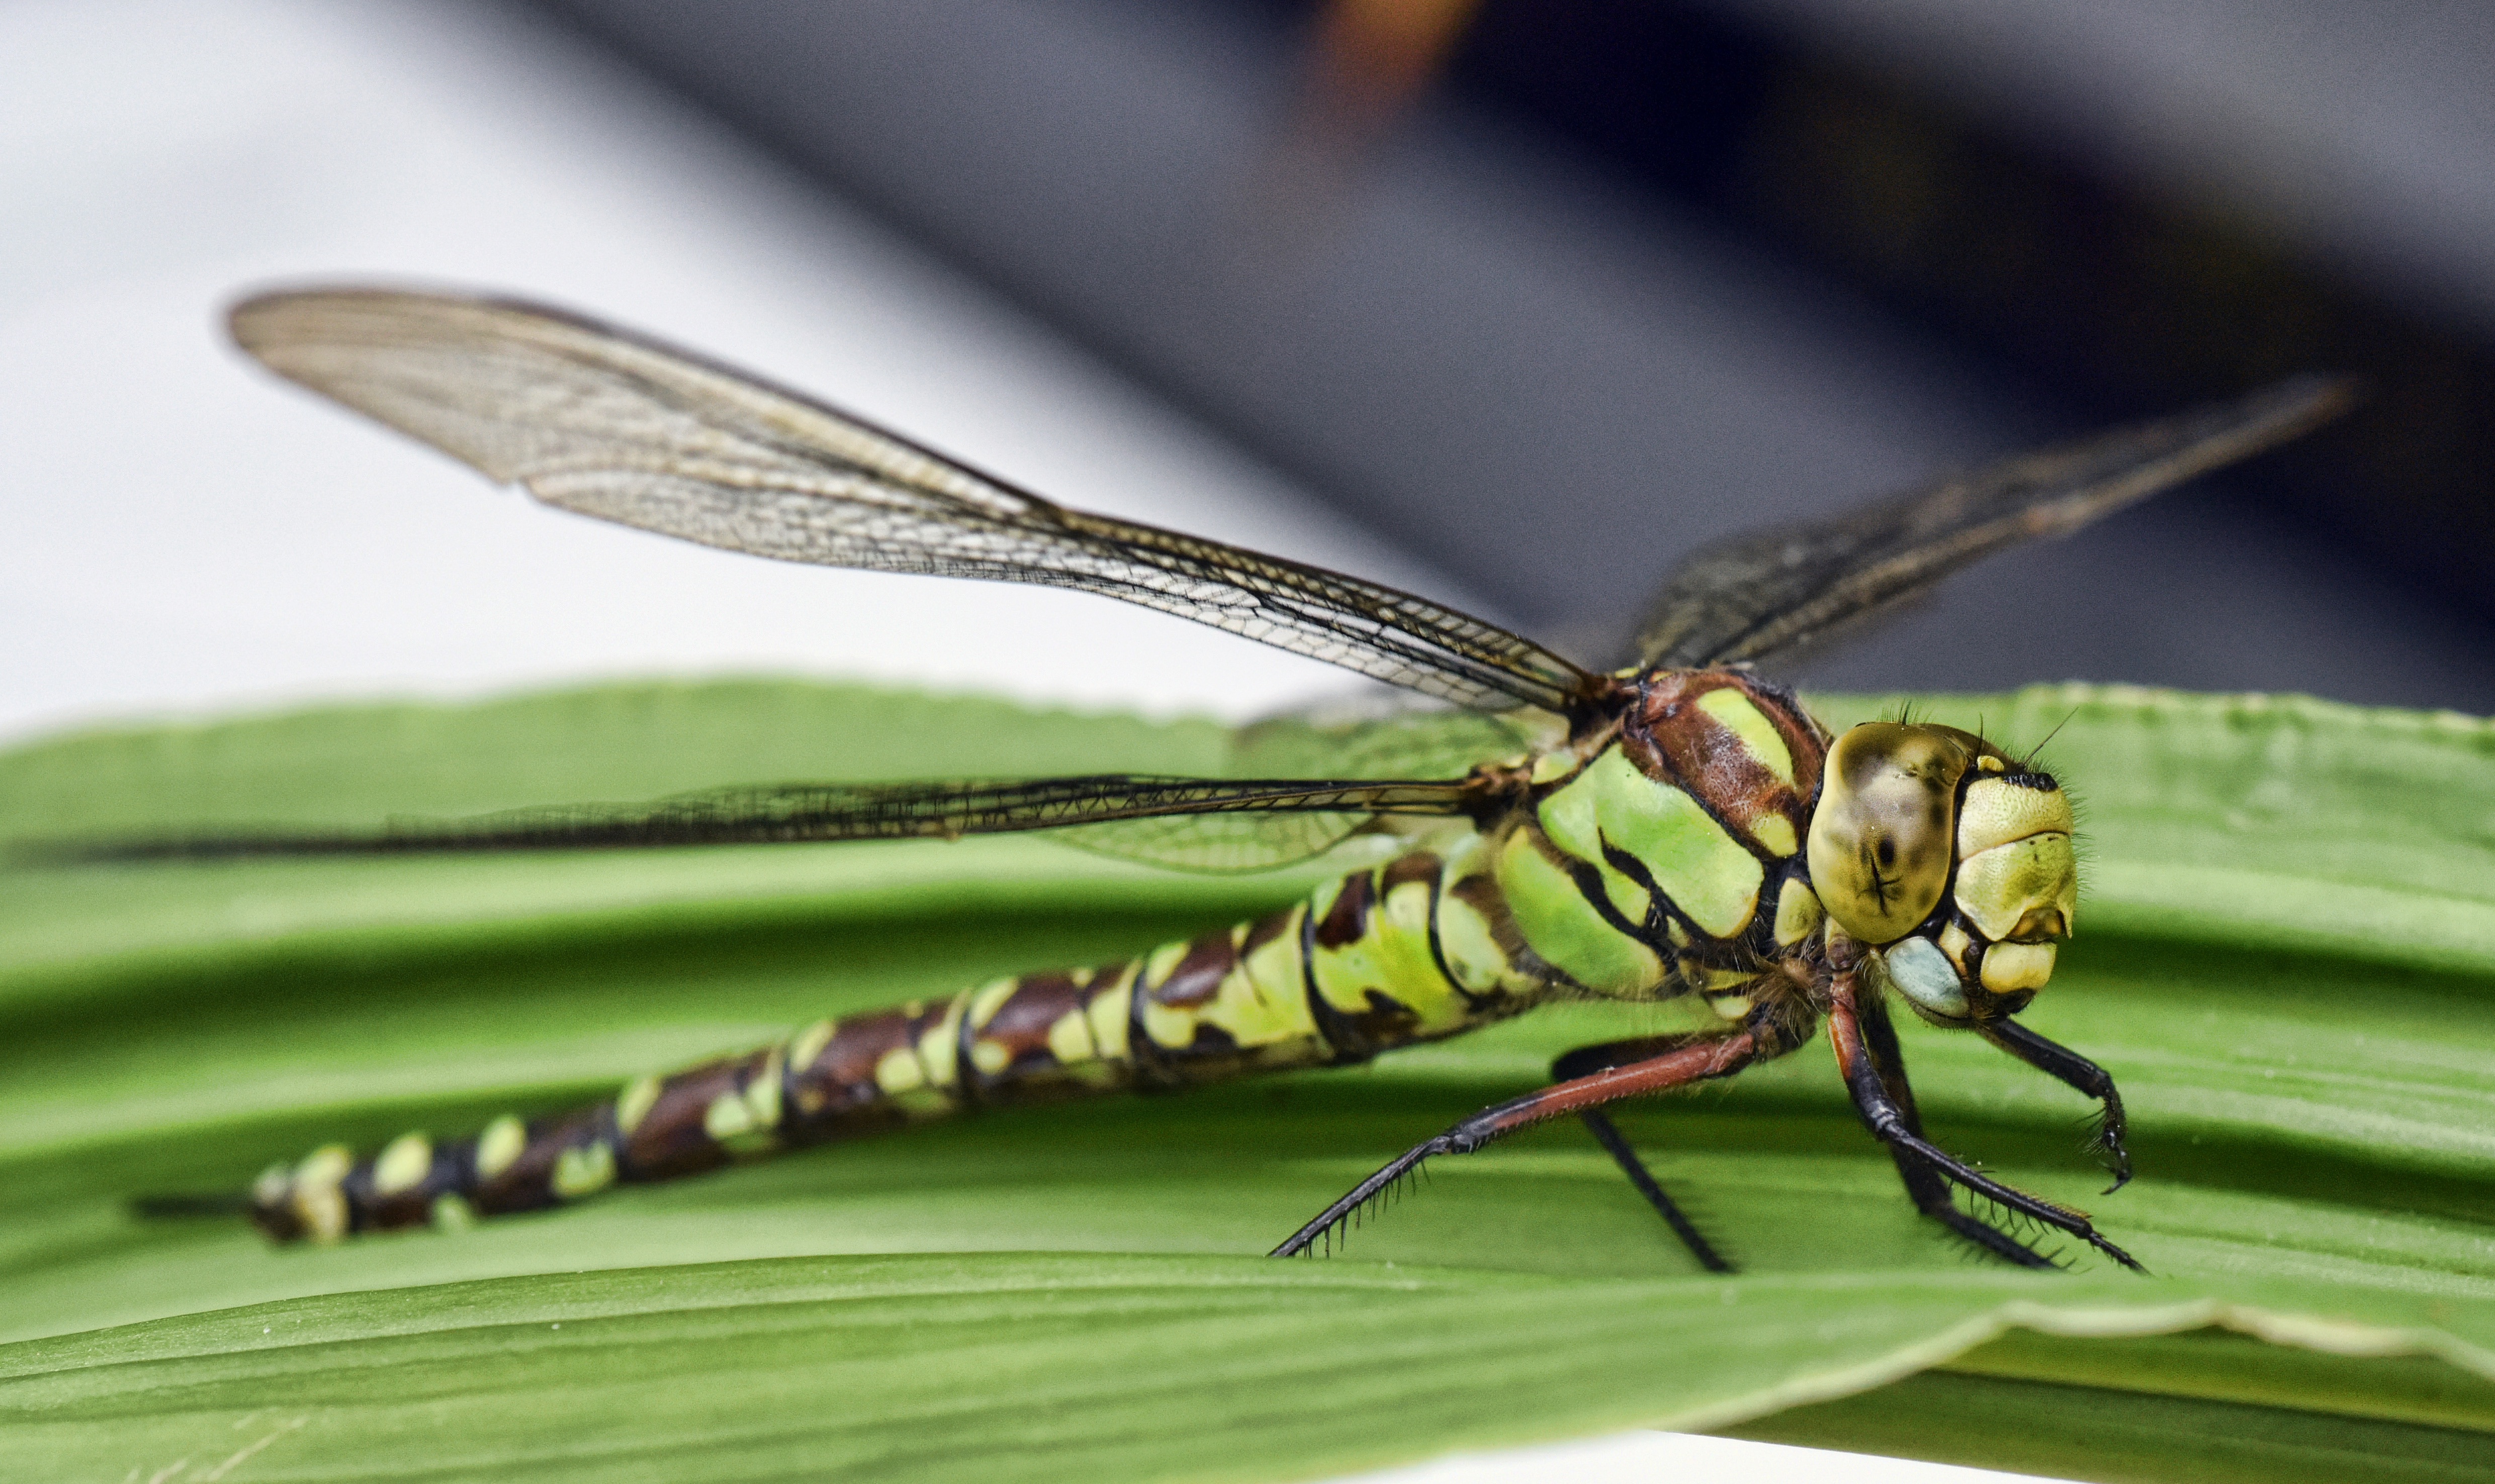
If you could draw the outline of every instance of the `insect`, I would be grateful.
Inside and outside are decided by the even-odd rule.
[[[1552,1117],[1577,1116],[1705,1268],[1730,1271],[1608,1118],[1611,1103],[1732,1075],[1827,1033],[1849,1093],[1922,1213],[2000,1259],[2046,1267],[2048,1254],[1957,1204],[1953,1187],[2138,1268],[2084,1214],[2000,1183],[1927,1140],[1918,1116],[1887,1003],[1974,1035],[2102,1103],[2095,1147],[2118,1188],[2130,1176],[2122,1102],[2108,1073],[2016,1019],[2048,980],[2077,901],[2071,805],[2053,777],[1975,734],[1900,718],[1832,734],[1751,666],[1905,599],[1980,556],[2081,524],[2318,424],[2348,400],[2340,383],[2300,378],[2233,402],[2025,457],[1822,523],[1736,539],[1694,556],[1664,583],[1626,668],[1598,672],[1465,614],[1358,578],[1056,505],[827,407],[639,337],[526,303],[354,288],[270,293],[234,309],[232,333],[267,368],[563,508],[718,547],[799,562],[1062,586],[1137,602],[1502,719],[1524,742],[1433,777],[1191,778],[1114,774],[997,781],[731,787],[634,805],[572,805],[342,834],[268,833],[122,842],[98,853],[126,858],[543,850],[955,836],[1084,826],[1125,829],[1130,853],[1166,861],[1208,839],[1268,863],[1311,855],[1357,829],[1390,834],[1392,858],[1333,879],[1292,908],[1106,965],[1011,976],[938,1000],[819,1021],[777,1045],[629,1083],[609,1102],[532,1122],[507,1115],[461,1140],[408,1134],[364,1159],[333,1145],[261,1177],[247,1209],[272,1238],[319,1240],[537,1208],[973,1108],[1363,1061],[1572,998],[1701,1001],[1710,1029],[1585,1046],[1557,1058],[1549,1086],[1478,1112],[1388,1162],[1273,1250],[1304,1254],[1416,1167]]]

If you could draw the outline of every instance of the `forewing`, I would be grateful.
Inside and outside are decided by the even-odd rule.
[[[1396,709],[1347,711],[1328,708],[1265,717],[1239,728],[1231,735],[1224,772],[1234,776],[1287,776],[1328,774],[1372,779],[1451,777],[1463,774],[1477,765],[1511,760],[1536,746],[1557,743],[1565,735],[1547,713],[1531,710],[1495,713],[1423,705]]]
[[[1670,576],[1639,634],[1637,653],[1645,665],[1680,668],[1769,658],[1923,594],[1943,577],[1986,555],[2037,537],[2065,534],[2138,500],[2303,433],[2344,409],[2354,398],[2347,382],[2308,376],[2285,381],[2243,398],[2028,455],[1828,521],[1735,538],[1695,554]]]
[[[1097,592],[1173,614],[1467,707],[1567,709],[1604,684],[1562,657],[1498,627],[1394,589],[1203,539],[1062,508],[822,405],[627,333],[527,304],[384,290],[281,292],[245,301],[231,316],[236,342],[277,373],[429,443],[553,505],[686,539],[774,559],[869,569],[1042,584]]]
[[[1374,780],[1460,778],[1480,764],[1513,760],[1537,742],[1558,741],[1557,719],[1535,710],[1497,714],[1445,707],[1404,693],[1377,692],[1377,699],[1327,705],[1252,721],[1232,734],[1225,763],[1225,775],[1258,777],[1327,774]],[[1263,870],[1310,859],[1357,838],[1389,850],[1411,827],[1372,813],[1295,813],[1147,818],[1068,829],[1056,839],[1097,854],[1200,873]]]
[[[1103,774],[1023,780],[740,786],[687,793],[645,803],[546,806],[454,820],[398,820],[372,833],[241,833],[86,844],[36,852],[88,861],[462,853],[956,837],[1188,816],[1350,817],[1354,826],[1379,815],[1443,816],[1469,813],[1480,802],[1479,786],[1468,779],[1360,781],[1283,779],[1218,780],[1125,774]]]
[[[1371,812],[1308,812],[1283,814],[1231,814],[1149,817],[1072,827],[1051,835],[1051,840],[1099,855],[1171,869],[1209,874],[1229,874],[1268,870],[1314,859],[1338,847],[1352,836],[1376,828],[1380,817]]]

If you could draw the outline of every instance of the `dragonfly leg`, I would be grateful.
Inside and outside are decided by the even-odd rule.
[[[1602,1111],[1590,1107],[1580,1110],[1580,1119],[1614,1160],[1632,1185],[1648,1201],[1706,1270],[1718,1273],[1736,1272],[1735,1265],[1718,1252],[1652,1176],[1632,1145]]]
[[[1270,1255],[1283,1257],[1306,1253],[1432,1156],[1473,1152],[1505,1134],[1546,1119],[1598,1107],[1622,1099],[1661,1091],[1734,1073],[1761,1056],[1761,1035],[1746,1027],[1727,1037],[1685,1045],[1626,1065],[1604,1069],[1487,1108],[1389,1162],[1303,1227]]]
[[[1850,983],[1840,978],[1829,1009],[1830,1033],[1841,1072],[1859,1110],[1871,1131],[1889,1146],[1910,1195],[1920,1210],[1984,1249],[2024,1267],[2049,1267],[2051,1259],[2003,1231],[1956,1208],[1946,1187],[1953,1182],[2004,1207],[2077,1237],[2134,1271],[2145,1272],[2134,1257],[2097,1233],[2086,1215],[1995,1181],[1928,1142],[1923,1136],[1893,1027],[1877,1000],[1858,1000]]]
[[[2101,1103],[2102,1112],[2090,1146],[2102,1158],[2114,1182],[2103,1194],[2111,1194],[2129,1181],[2133,1172],[2125,1141],[2127,1127],[2123,1104],[2110,1075],[2088,1059],[2005,1017],[1979,1030],[1987,1042]]]
[[[1894,1143],[1887,1145],[1911,1198],[1921,1212],[1938,1221],[1981,1248],[2020,1266],[2050,1267],[2048,1258],[1978,1218],[1957,1209],[1945,1177],[1937,1169],[1911,1152]],[[1895,1107],[1904,1128],[1919,1139],[1925,1132],[1903,1063],[1902,1052],[1884,1004],[1875,999],[1863,1003],[1857,1018],[1863,1045],[1882,1090]]]
[[[1632,1185],[1708,1271],[1729,1273],[1736,1269],[1699,1231],[1694,1224],[1661,1187],[1627,1139],[1598,1107],[1582,1108],[1578,1116],[1598,1143],[1608,1152]],[[1686,1035],[1620,1041],[1578,1048],[1556,1059],[1552,1073],[1555,1082],[1568,1081],[1597,1072],[1619,1067],[1698,1043],[1702,1038]]]

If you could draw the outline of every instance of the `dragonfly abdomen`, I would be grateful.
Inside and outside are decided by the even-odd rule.
[[[276,1240],[316,1240],[557,1206],[619,1185],[673,1179],[777,1151],[846,1139],[974,1109],[1136,1089],[1173,1089],[1265,1072],[1360,1062],[1385,1049],[1458,1033],[1529,1008],[1551,981],[1520,940],[1476,835],[1465,833],[1442,852],[1417,851],[1324,885],[1307,900],[1262,919],[1159,947],[1122,964],[1006,977],[946,998],[825,1020],[768,1047],[630,1082],[611,1101],[531,1122],[506,1115],[473,1137],[443,1141],[409,1133],[363,1161],[334,1144],[263,1175],[251,1194],[253,1221]]]

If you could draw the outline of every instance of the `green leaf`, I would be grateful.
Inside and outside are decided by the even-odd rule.
[[[1539,1079],[1557,1050],[1657,1025],[1659,1011],[1569,1006],[1361,1069],[964,1120],[446,1234],[273,1251],[229,1220],[135,1221],[132,1195],[237,1189],[272,1158],[607,1095],[627,1076],[758,1042],[818,1015],[944,992],[999,972],[1106,959],[1273,907],[1320,879],[1323,864],[1253,878],[1160,874],[1032,839],[570,856],[10,868],[0,879],[0,1443],[14,1476],[143,1479],[878,1476],[1276,1479],[1636,1425],[1705,1428],[2104,1478],[2481,1477],[2495,1452],[2495,731],[2484,722],[2289,701],[2060,688],[1917,706],[2021,745],[2061,725],[2045,757],[2082,800],[2087,895],[2052,988],[2024,1019],[2112,1068],[2131,1105],[2141,1179],[2110,1198],[2077,1147],[2086,1101],[1965,1037],[1904,1027],[1922,1104],[1940,1139],[2021,1184],[2084,1206],[2159,1275],[2013,1273],[1967,1258],[1914,1216],[1815,1045],[1710,1093],[1637,1108],[1622,1123],[1744,1273],[1703,1276],[1583,1136],[1553,1127],[1459,1160],[1318,1262],[1255,1257],[1388,1154]],[[612,687],[463,707],[348,707],[262,720],[71,737],[0,756],[0,839],[45,839],[229,824],[343,824],[785,779],[1116,771],[1222,772],[1235,757],[1220,730],[843,687],[755,683]],[[1837,725],[1894,703],[1833,700],[1819,709]],[[1315,744],[1266,731],[1247,756]]]

